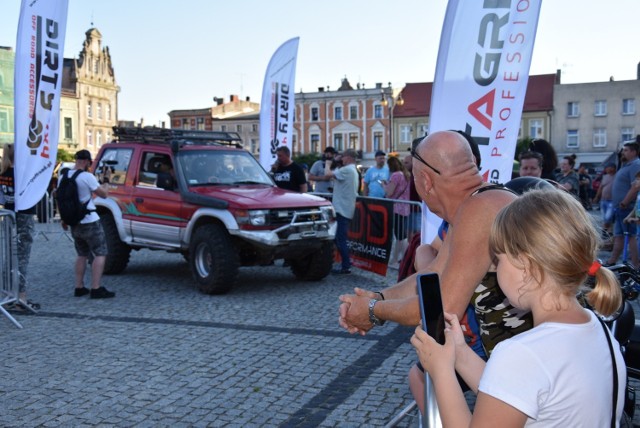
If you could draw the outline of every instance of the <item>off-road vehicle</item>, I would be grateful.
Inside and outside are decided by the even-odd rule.
[[[271,177],[249,152],[243,149],[237,133],[197,131],[157,128],[136,128],[114,127],[114,140],[102,147],[92,168],[100,179],[109,183],[109,197],[94,199],[106,236],[109,253],[106,261],[105,274],[121,273],[127,265],[132,250],[149,249],[181,253],[188,262],[200,290],[209,294],[225,293],[233,286],[240,266],[267,265],[278,259],[286,260],[297,278],[304,280],[319,280],[330,274],[333,258],[333,241],[336,227],[334,207],[327,200],[311,195],[292,192],[278,188]]]

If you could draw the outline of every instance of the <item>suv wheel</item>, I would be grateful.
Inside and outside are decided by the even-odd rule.
[[[318,281],[330,274],[333,263],[334,247],[333,241],[326,241],[318,251],[310,255],[300,259],[291,259],[291,269],[297,279],[311,281]]]
[[[106,240],[108,252],[105,263],[104,274],[117,274],[122,272],[126,267],[129,260],[131,249],[128,245],[121,241],[114,219],[110,214],[103,214],[101,217],[101,221]]]
[[[233,246],[226,231],[218,225],[210,224],[198,228],[192,237],[189,254],[189,263],[193,275],[201,292],[208,294],[223,294],[230,290],[238,274],[239,262],[237,252],[233,250]]]

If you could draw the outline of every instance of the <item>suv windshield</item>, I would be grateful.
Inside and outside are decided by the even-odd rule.
[[[252,155],[247,152],[238,150],[209,150],[205,151],[184,151],[179,153],[178,160],[184,174],[188,186],[213,185],[263,184],[271,186],[275,185],[272,179]]]

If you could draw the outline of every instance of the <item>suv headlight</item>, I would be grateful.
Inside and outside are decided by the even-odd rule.
[[[258,227],[260,226],[264,226],[267,224],[268,210],[241,210],[234,213],[237,222],[240,225],[249,225]]]
[[[327,205],[329,206],[324,206],[320,207],[322,214],[323,220],[330,222],[335,221],[335,216],[336,218],[334,207],[331,205]]]

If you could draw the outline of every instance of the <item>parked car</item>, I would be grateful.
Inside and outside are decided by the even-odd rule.
[[[334,210],[330,202],[320,197],[278,189],[271,177],[249,152],[241,148],[241,141],[237,133],[176,130],[157,128],[134,128],[114,127],[114,141],[101,147],[91,170],[109,183],[109,197],[94,199],[106,234],[109,253],[106,261],[105,274],[120,273],[127,267],[131,251],[144,248],[180,253],[188,260],[194,278],[202,292],[210,294],[224,293],[230,290],[238,274],[239,267],[269,264],[277,259],[287,259],[294,275],[302,280],[320,280],[330,273],[333,260],[333,241],[336,227]],[[106,170],[110,177],[101,177]]]

